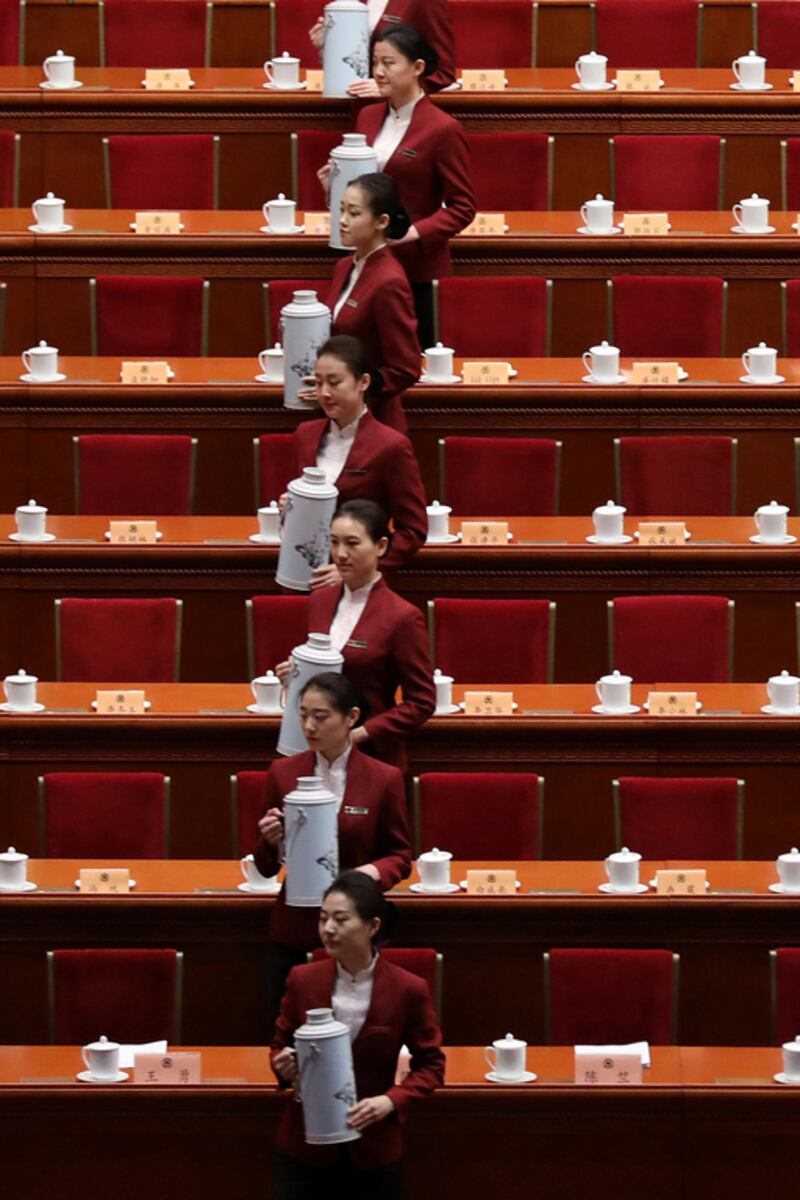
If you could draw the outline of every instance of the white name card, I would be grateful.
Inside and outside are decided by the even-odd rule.
[[[796,92],[800,91],[800,71],[795,70],[792,74],[791,79],[793,90]]]
[[[633,362],[632,367],[632,383],[645,386],[658,385],[677,385],[679,380],[679,362]]]
[[[616,76],[617,90],[625,92],[645,92],[658,91],[662,84],[660,70],[618,70]]]
[[[468,895],[516,895],[516,871],[512,869],[487,870],[483,869],[469,869],[466,874]]]
[[[137,212],[135,216],[134,229],[135,233],[149,236],[178,235],[181,228],[180,213],[169,211],[155,211],[151,212]]]
[[[682,522],[639,522],[638,529],[640,546],[670,546],[683,545],[686,540],[686,525]]]
[[[129,894],[129,870],[125,868],[82,868],[79,872],[79,892],[90,894]]]
[[[648,715],[661,717],[682,716],[695,716],[697,712],[697,692],[649,692],[647,702]]]
[[[464,69],[461,74],[462,87],[464,91],[503,91],[507,85],[507,78],[503,69],[476,70]]]
[[[144,90],[189,90],[193,85],[189,69],[145,69]]]
[[[134,522],[115,520],[109,522],[109,542],[113,544],[157,544],[157,522],[153,520],[146,520]]]
[[[304,215],[304,233],[308,236],[320,236],[329,237],[331,231],[330,214],[327,212],[306,212]]]
[[[474,522],[466,521],[461,523],[461,537],[462,545],[508,545],[508,522]]]
[[[513,692],[505,692],[490,690],[484,691],[466,691],[464,701],[466,715],[486,716],[491,715],[511,715],[513,711]]]
[[[111,715],[120,715],[141,714],[145,713],[145,690],[130,689],[132,690],[98,690],[96,694],[96,710],[98,714]]]
[[[627,1052],[611,1054],[583,1052],[576,1050],[574,1060],[574,1083],[584,1085],[622,1086],[642,1083],[643,1079],[642,1059],[640,1054]]]
[[[499,236],[506,234],[506,214],[499,212],[477,213],[473,221],[457,236]]]
[[[509,383],[510,373],[510,364],[506,362],[464,362],[463,367],[463,385],[480,386],[501,386]]]
[[[657,895],[706,895],[707,871],[703,869],[687,869],[685,870],[657,870],[655,875]]]
[[[121,383],[128,384],[146,385],[153,384],[167,384],[169,367],[167,362],[157,361],[143,361],[139,362],[123,361],[121,365]]]
[[[324,74],[323,70],[317,69],[307,69],[305,74],[306,90],[310,92],[322,92],[324,84]]]
[[[173,1086],[196,1084],[202,1083],[202,1056],[200,1052],[177,1051],[166,1055],[143,1053],[137,1053],[134,1058],[134,1083]]]
[[[623,214],[623,235],[632,236],[666,236],[669,231],[668,213],[642,213],[638,214]]]

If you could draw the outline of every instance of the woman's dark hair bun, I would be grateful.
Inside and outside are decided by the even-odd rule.
[[[366,206],[376,219],[384,215],[390,217],[385,236],[392,240],[398,240],[405,236],[411,224],[411,218],[401,202],[396,181],[384,172],[376,172],[358,176],[350,186],[357,186],[363,195]]]
[[[405,23],[397,23],[376,38],[376,43],[388,43],[392,45],[412,63],[421,60],[425,64],[423,76],[427,77],[434,73],[439,65],[439,56],[435,49],[426,41],[415,27]]]

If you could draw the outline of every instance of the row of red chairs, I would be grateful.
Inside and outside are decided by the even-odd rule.
[[[644,1040],[653,1045],[669,1045],[678,1042],[679,956],[666,949],[556,948],[543,955],[545,1044],[624,1044]],[[183,981],[183,952],[170,949],[151,950],[91,949],[47,951],[49,1015],[52,1042],[59,1044],[81,1044],[95,1040],[102,1031],[117,1041],[134,1044],[165,1038],[172,1044],[180,1043]],[[773,1037],[777,1043],[794,1039],[800,1026],[800,949],[780,948],[769,952],[772,987]],[[426,981],[442,1022],[441,997],[443,962],[436,950],[386,947],[383,955]],[[317,950],[312,957],[320,959],[325,952]]]

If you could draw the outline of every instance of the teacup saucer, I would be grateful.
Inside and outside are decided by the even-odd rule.
[[[262,84],[262,87],[269,90],[292,92],[304,90],[307,88],[307,81],[301,81],[296,84],[290,85],[278,85],[270,81],[268,81]]]
[[[465,701],[458,704],[459,711],[464,712],[465,710]],[[518,703],[516,701],[512,701],[512,711],[517,711],[518,707]]]
[[[419,380],[420,383],[431,384],[452,384],[461,382],[461,374],[454,374],[448,377],[439,378],[431,377],[426,373],[424,371]]]
[[[129,878],[128,883],[129,890],[133,890],[137,886],[137,882],[135,879]],[[80,879],[76,879],[74,882],[74,887],[79,890],[80,887]]]
[[[20,887],[5,887],[0,884],[0,894],[6,894],[30,892],[37,889],[38,885],[34,882],[27,879]]]
[[[797,541],[796,535],[786,534],[780,542],[774,541],[767,541],[759,534],[749,536],[750,542],[761,545],[774,546],[793,544]]]
[[[45,377],[40,377],[27,373],[20,376],[20,381],[32,384],[46,384],[62,382],[67,378],[66,374],[61,373],[57,373],[51,376]]]
[[[51,233],[56,234],[73,231],[74,227],[68,224],[63,224],[56,227],[43,227],[37,224],[33,224],[27,227],[29,231],[38,234],[47,234]]]
[[[702,710],[703,706],[702,702],[696,700],[696,712],[700,712]],[[649,713],[649,701],[645,701],[643,705],[644,710]]]
[[[610,236],[622,233],[622,228],[619,226],[611,226],[609,229],[600,231],[591,229],[587,226],[582,226],[577,228],[578,233],[585,236]]]
[[[303,233],[305,230],[305,225],[293,225],[290,229],[284,230],[276,230],[267,225],[260,227],[260,232],[280,236],[289,236]]]
[[[163,537],[163,532],[157,529],[156,533],[156,537],[157,541],[161,541]],[[104,531],[104,536],[105,540],[110,541],[111,537],[111,531],[109,530]],[[135,544],[134,542],[129,544]]]
[[[147,700],[144,700],[144,704],[145,712],[151,708],[151,701]],[[97,709],[97,700],[93,700],[91,703],[91,708],[96,711]],[[126,715],[124,714],[117,714],[120,715]]]
[[[737,81],[729,85],[730,89],[742,92],[761,92],[773,89],[774,84],[767,82],[753,86],[746,86],[742,83]]]
[[[12,706],[6,702],[0,704],[0,711],[11,714],[22,715],[28,715],[46,711],[46,706],[38,702],[32,706],[26,707]]]
[[[752,384],[756,385],[761,384],[770,385],[785,382],[785,377],[777,374],[775,375],[762,378],[758,378],[747,375],[739,376],[739,381],[743,383]]]
[[[590,374],[582,377],[582,382],[598,385],[617,385],[625,382],[626,378],[624,374],[621,373],[616,376],[608,379],[604,379],[598,378]]]
[[[246,881],[237,885],[237,890],[250,894],[263,895],[274,895],[280,892],[282,884],[277,882],[271,884],[267,887],[255,887],[250,883]]]
[[[800,1080],[793,1079],[789,1079],[784,1072],[780,1072],[773,1075],[774,1081],[780,1084],[792,1086],[800,1086]]]
[[[592,545],[609,546],[621,545],[630,543],[633,539],[632,535],[622,534],[619,538],[611,539],[604,539],[595,534],[586,536],[586,541]]]
[[[461,534],[459,533],[449,533],[443,538],[426,539],[425,545],[440,545],[453,544],[460,541]]]
[[[281,540],[280,536],[276,537],[268,537],[258,533],[249,535],[249,540],[257,544],[266,545],[279,545]]]
[[[769,715],[792,717],[800,716],[800,707],[789,709],[780,709],[771,704],[768,704],[761,707],[762,713]]]
[[[613,709],[609,709],[601,704],[593,705],[591,711],[596,714],[601,715],[614,716],[631,715],[640,711],[640,706],[631,704],[623,708]]]
[[[57,85],[49,80],[41,81],[38,86],[42,89],[55,91],[60,90],[74,90],[82,88],[84,85],[82,81],[74,80],[71,83],[63,85]]]
[[[649,889],[647,884],[641,883],[637,884],[635,888],[631,889],[617,889],[607,882],[598,885],[598,890],[605,894],[620,896],[628,896],[646,893]]]
[[[57,540],[55,534],[50,533],[46,533],[38,537],[24,537],[16,531],[8,535],[10,540],[20,544],[35,544],[48,543]]]
[[[787,895],[800,896],[800,889],[789,889],[782,883],[778,882],[769,885],[769,890],[774,893],[778,894]]]
[[[136,222],[129,222],[129,229],[135,233],[136,227]],[[185,227],[184,223],[180,222],[179,225],[179,231],[182,232],[184,231]]]
[[[281,707],[271,708],[269,709],[261,707],[254,703],[246,706],[246,710],[254,715],[269,716],[281,715],[285,710]]]
[[[442,889],[429,889],[424,887],[420,882],[410,884],[410,890],[416,894],[433,895],[446,895],[460,891],[459,884],[452,882]]]
[[[767,226],[756,229],[750,229],[740,225],[731,227],[731,232],[739,234],[745,234],[753,236],[760,236],[770,234],[775,232],[775,227],[771,226]]]
[[[485,1074],[485,1079],[490,1082],[507,1086],[517,1086],[521,1084],[532,1082],[537,1080],[537,1076],[534,1072],[525,1071],[516,1078],[510,1079],[498,1076],[495,1072],[491,1071]]]
[[[436,709],[433,716],[454,715],[461,712],[461,706],[458,704],[452,704],[444,709]]]
[[[283,386],[283,380],[274,380],[269,378],[263,373],[255,376],[254,380],[260,383],[266,384],[278,387]]]
[[[579,82],[571,83],[571,89],[589,93],[594,92],[605,92],[615,89],[616,85],[616,81],[608,81],[596,87],[589,87]]]
[[[692,534],[690,530],[685,530],[685,541],[687,542],[691,540]],[[640,534],[639,530],[635,530],[633,537],[638,540],[640,539]]]
[[[123,1071],[118,1071],[113,1078],[97,1078],[88,1071],[83,1071],[76,1074],[76,1079],[82,1082],[104,1085],[111,1085],[125,1081],[129,1078],[128,1073]]]
[[[468,887],[468,879],[460,880],[458,885],[460,889],[466,891]],[[521,881],[516,879],[515,886],[518,890],[521,886]]]

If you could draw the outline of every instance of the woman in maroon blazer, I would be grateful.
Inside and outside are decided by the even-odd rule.
[[[402,1193],[400,1158],[402,1151],[400,1124],[406,1119],[410,1105],[443,1084],[445,1063],[440,1034],[428,989],[423,980],[385,961],[375,950],[394,920],[394,908],[367,877],[351,872],[341,875],[326,892],[320,913],[319,931],[328,959],[296,968],[290,974],[272,1044],[272,1067],[284,1086],[292,1084],[298,1075],[293,1036],[311,1008],[328,1008],[350,1028],[358,1100],[348,1111],[348,1123],[362,1134],[358,1140],[338,1146],[308,1145],[304,1136],[302,1106],[292,1101],[287,1104],[278,1130],[274,1177],[276,1200],[328,1200],[333,1196],[349,1196],[382,1200],[400,1200]],[[404,1044],[410,1050],[410,1071],[401,1084],[395,1084],[398,1055]]]
[[[273,761],[265,780],[264,815],[259,822],[260,839],[254,854],[257,869],[268,878],[275,875],[280,867],[283,833],[283,799],[295,787],[299,777],[317,775],[340,799],[338,824],[340,869],[357,869],[370,876],[385,891],[410,874],[412,856],[408,829],[403,776],[399,770],[358,752],[354,736],[360,716],[357,690],[347,676],[326,672],[309,680],[300,696],[300,716],[309,751]],[[286,906],[283,888],[275,901],[271,920],[268,959],[268,987],[271,1021],[275,1019],[289,968],[305,961],[306,954],[317,945],[317,909]]]
[[[383,563],[384,568],[392,569],[408,561],[427,539],[426,499],[418,464],[409,438],[373,418],[366,405],[371,378],[363,348],[355,338],[341,335],[331,339],[321,347],[317,361],[313,388],[307,392],[322,408],[326,418],[302,422],[295,430],[293,440],[296,474],[307,466],[318,466],[325,470],[326,478],[338,488],[340,503],[355,498],[371,499],[390,515],[394,531],[393,544]],[[339,577],[333,567],[322,567],[319,582],[331,582]]]
[[[413,299],[406,274],[387,246],[387,238],[398,239],[409,229],[410,219],[400,203],[396,184],[387,174],[373,173],[359,177],[345,189],[339,220],[342,242],[355,250],[352,258],[340,259],[336,266],[327,300],[333,315],[332,333],[356,337],[364,348],[374,382],[370,392],[371,411],[378,420],[404,433],[408,430],[401,399],[402,392],[417,382],[420,376],[420,353]]]
[[[435,51],[438,57],[438,66],[425,80],[427,91],[434,92],[451,87],[456,79],[455,47],[448,0],[369,0],[370,26],[373,44],[386,30],[399,23],[403,23],[415,27]],[[350,94],[360,98],[375,97],[380,94],[375,80],[364,80],[350,85]],[[317,48],[321,47],[324,37],[324,23],[321,17],[309,32],[310,39]]]

